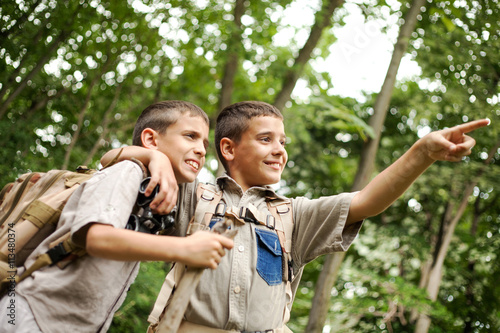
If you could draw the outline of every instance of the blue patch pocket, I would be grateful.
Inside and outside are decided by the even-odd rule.
[[[271,286],[281,284],[282,280],[282,251],[278,236],[275,232],[269,231],[262,229],[255,229],[256,234],[258,255],[257,260],[257,270],[260,276]]]
[[[223,218],[218,217],[214,217],[210,220],[209,225],[209,229],[213,229],[212,228],[215,224],[216,223],[223,220],[221,219]]]

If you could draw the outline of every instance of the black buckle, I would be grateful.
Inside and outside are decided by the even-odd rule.
[[[70,253],[66,251],[63,245],[63,241],[47,251],[47,253],[49,256],[52,262],[52,264],[55,264],[67,257]]]
[[[288,278],[289,282],[292,282],[293,278],[293,260],[289,260],[288,263]]]
[[[258,222],[253,215],[249,209],[245,207],[241,207],[240,210],[239,214],[239,218],[243,219],[245,222],[249,222],[253,223],[258,224]]]
[[[214,215],[218,217],[224,217],[225,215],[227,206],[226,205],[224,202],[221,202],[217,204]]]

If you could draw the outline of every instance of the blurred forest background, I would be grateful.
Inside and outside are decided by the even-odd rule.
[[[293,0],[228,1],[220,0],[161,1],[157,0],[14,0],[0,3],[0,180],[3,184],[30,170],[43,171],[55,168],[73,169],[82,164],[98,168],[100,155],[111,148],[129,144],[135,120],[145,107],[155,101],[170,99],[188,100],[202,107],[212,119],[212,129],[218,111],[224,106],[241,100],[261,100],[274,104],[283,111],[288,139],[289,160],[279,191],[290,196],[302,195],[312,198],[358,189],[405,152],[418,138],[429,132],[487,116],[493,124],[472,134],[477,142],[472,154],[460,163],[435,163],[388,211],[366,221],[358,239],[347,253],[319,258],[307,266],[296,298],[289,327],[296,332],[500,332],[500,216],[500,135],[500,12],[498,0],[406,0],[304,1],[304,16],[289,22],[285,10],[297,2]],[[344,25],[349,6],[358,10],[367,22],[376,22],[385,31],[397,29],[393,54],[381,91],[355,99],[335,94],[327,59],[336,43],[335,29]],[[145,332],[147,317],[169,265],[161,263],[145,263],[125,302],[116,315],[110,332]],[[413,60],[422,69],[419,74],[401,81],[395,77],[403,57]],[[206,164],[208,173],[216,174],[218,165],[212,146]],[[354,41],[350,49],[344,49],[345,57],[359,52]],[[355,83],[359,78],[351,74],[340,81]]]

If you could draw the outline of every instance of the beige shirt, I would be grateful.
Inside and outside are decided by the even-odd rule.
[[[139,262],[124,262],[101,259],[86,255],[61,270],[56,266],[41,269],[16,286],[16,292],[25,297],[29,304],[38,325],[42,331],[51,333],[106,332],[111,323],[113,315],[124,301],[128,289],[138,273]],[[46,252],[49,243],[71,230],[72,234],[93,222],[112,225],[117,228],[124,228],[127,222],[135,202],[142,177],[142,171],[136,163],[125,161],[117,164],[98,173],[77,189],[68,202],[63,211],[56,231],[40,245],[26,261],[27,268],[39,254]]]
[[[238,232],[234,240],[234,248],[227,253],[216,270],[205,270],[200,283],[191,299],[185,315],[185,320],[198,324],[217,328],[256,331],[276,328],[283,326],[283,314],[285,306],[285,283],[269,285],[261,276],[257,269],[259,252],[259,241],[256,229],[270,230],[264,226],[251,223],[246,223],[233,226]],[[301,276],[303,266],[320,255],[338,251],[346,251],[358,233],[362,222],[345,227],[350,203],[356,193],[347,193],[313,200],[302,197],[292,199],[294,223],[292,239],[292,255],[295,278],[292,285],[294,295]],[[266,195],[277,196],[270,187],[253,187],[243,193],[241,187],[228,176],[223,176],[217,180],[218,186],[224,190],[222,200],[229,206],[241,207],[251,203],[261,211],[267,211]],[[196,207],[195,184],[188,184],[180,187],[178,231],[181,235],[185,235],[188,223]]]

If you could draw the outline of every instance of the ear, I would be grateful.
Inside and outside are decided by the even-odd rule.
[[[142,131],[141,136],[141,140],[143,147],[150,149],[158,149],[157,138],[157,132],[154,130],[150,128],[146,128]]]
[[[234,158],[234,149],[235,145],[234,141],[226,137],[225,137],[221,139],[220,143],[220,147],[221,153],[225,160],[228,161],[232,161]]]

